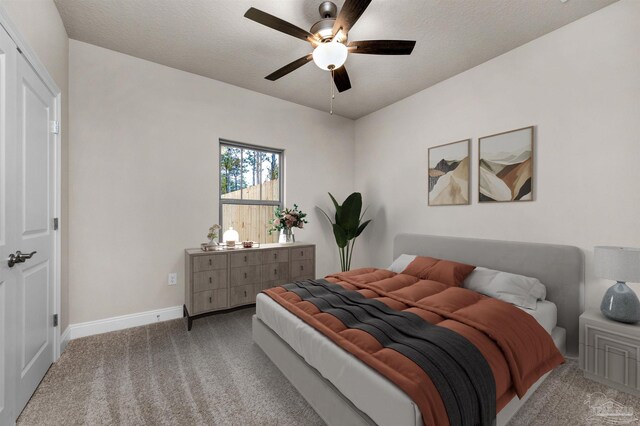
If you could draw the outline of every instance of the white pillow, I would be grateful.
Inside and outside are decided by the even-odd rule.
[[[413,255],[401,254],[387,269],[393,272],[398,273],[402,273],[408,266],[417,256]]]
[[[463,286],[469,289],[504,301],[519,306],[529,309],[536,309],[536,300],[545,300],[546,294],[546,288],[538,279],[510,273],[478,267],[465,279]]]

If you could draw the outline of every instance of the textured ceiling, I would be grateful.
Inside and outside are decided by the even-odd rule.
[[[311,51],[310,44],[243,18],[245,12],[251,5],[308,30],[319,17],[317,10],[319,0],[55,0],[70,38],[89,43],[318,109],[328,111],[330,83],[328,72],[320,70],[312,62],[275,82],[263,79],[266,75]],[[349,40],[390,39],[412,39],[418,42],[411,56],[383,56],[350,54],[346,63],[353,89],[335,96],[334,113],[355,119],[377,110],[495,57],[610,4],[616,0],[569,0],[563,4],[560,0],[373,0],[349,34]],[[336,0],[340,8],[344,0]]]

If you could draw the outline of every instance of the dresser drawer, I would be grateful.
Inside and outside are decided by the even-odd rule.
[[[289,278],[289,263],[274,263],[262,265],[262,282],[278,282],[285,283]]]
[[[262,253],[262,263],[266,264],[271,263],[288,262],[289,258],[289,249],[271,249],[273,250],[268,250]]]
[[[245,285],[243,286],[231,287],[230,292],[230,305],[231,307],[254,303],[256,298],[256,292],[259,290],[256,285]]]
[[[227,265],[227,254],[215,254],[217,255],[201,256],[197,256],[193,258],[193,272],[198,272],[208,270],[222,269],[226,269]]]
[[[291,262],[291,267],[290,280],[313,279],[315,274],[314,267],[314,260],[297,260]]]
[[[218,269],[209,271],[197,272],[193,274],[193,291],[196,292],[224,288],[226,288],[227,274],[227,269]]]
[[[230,273],[230,281],[229,283],[231,287],[239,286],[260,284],[260,268],[259,264],[254,266],[241,267],[235,268],[231,268]]]
[[[212,290],[194,293],[193,296],[193,300],[194,312],[189,314],[193,315],[213,310],[225,308],[227,307],[227,289],[219,289],[217,290]]]
[[[302,247],[298,248],[294,247],[295,248],[291,248],[291,260],[295,261],[296,260],[310,259],[314,259],[314,247]]]
[[[237,253],[229,254],[230,260],[230,267],[232,268],[245,266],[256,265],[260,264],[260,253],[257,251],[248,251],[243,253]]]

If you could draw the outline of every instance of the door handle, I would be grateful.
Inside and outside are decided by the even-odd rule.
[[[38,252],[34,251],[29,254],[24,254],[20,252],[22,251],[16,251],[15,256],[14,254],[10,254],[7,260],[8,260],[8,264],[9,268],[13,267],[15,264],[19,263],[23,263],[27,260],[32,258],[32,256]]]

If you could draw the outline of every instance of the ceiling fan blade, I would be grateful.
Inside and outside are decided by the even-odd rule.
[[[312,60],[312,54],[309,54],[292,62],[279,69],[264,78],[269,80],[274,81],[282,77],[304,65]]]
[[[313,34],[290,23],[267,13],[252,7],[245,13],[244,17],[276,30],[300,39],[311,42],[317,42],[316,38]]]
[[[343,66],[333,71],[333,79],[336,86],[339,92],[343,92],[350,89],[351,85],[349,77],[347,72],[345,66]]]
[[[354,25],[362,14],[370,4],[371,0],[346,0],[341,9],[337,17],[333,27],[333,35],[335,36],[341,29],[345,35],[349,32],[350,28]]]
[[[350,53],[367,54],[392,55],[407,55],[411,54],[416,43],[415,41],[399,40],[372,40],[368,41],[355,41],[348,44],[348,46]]]

